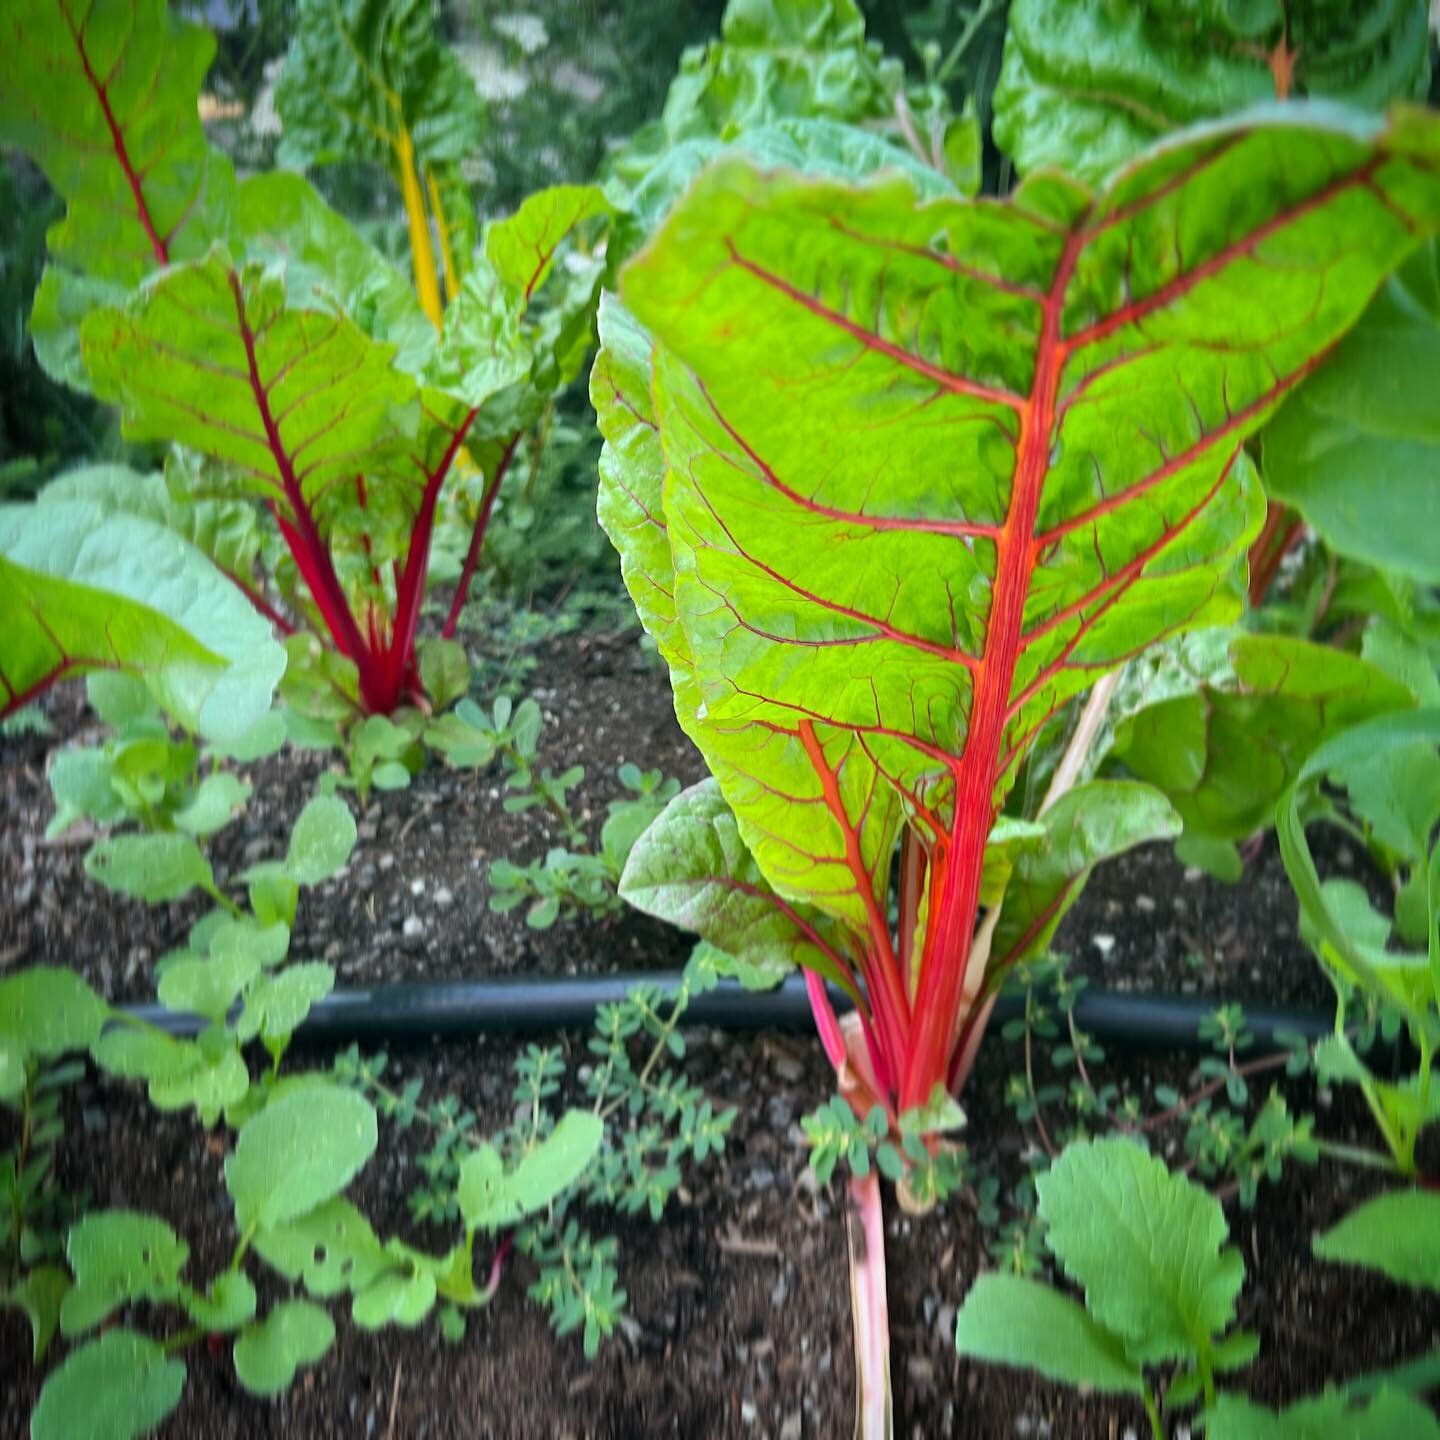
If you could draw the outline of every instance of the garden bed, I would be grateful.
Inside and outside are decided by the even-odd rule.
[[[854,1390],[846,1262],[838,1184],[816,1191],[797,1119],[830,1094],[834,1077],[811,1037],[691,1032],[686,1076],[739,1113],[723,1160],[693,1172],[662,1222],[598,1220],[620,1238],[620,1278],[630,1297],[624,1329],[588,1364],[576,1340],[552,1337],[543,1311],[523,1298],[531,1267],[514,1261],[496,1300],[452,1349],[433,1326],[365,1334],[338,1313],[339,1341],[323,1362],[273,1405],[246,1396],[234,1379],[226,1348],[193,1350],[185,1401],[162,1433],[190,1436],[633,1436],[652,1434],[796,1437],[847,1433]],[[601,923],[581,916],[539,933],[488,909],[488,861],[539,855],[550,838],[541,813],[502,814],[494,777],[430,768],[407,791],[373,797],[361,816],[361,843],[340,879],[305,895],[293,953],[332,959],[344,984],[461,976],[677,967],[689,940],[635,915]],[[1056,942],[1092,980],[1109,986],[1324,1004],[1325,987],[1295,935],[1294,903],[1270,841],[1233,889],[1184,870],[1161,845],[1101,868]],[[1239,1321],[1261,1332],[1262,1356],[1245,1378],[1251,1396],[1274,1404],[1418,1354],[1440,1337],[1440,1301],[1421,1301],[1363,1272],[1315,1263],[1309,1240],[1375,1188],[1366,1176],[1327,1165],[1312,1173],[1296,1166],[1247,1213],[1231,1207],[1232,1232],[1249,1270]],[[985,1241],[971,1204],[956,1201],[918,1223],[894,1209],[886,1221],[898,1435],[1117,1437],[1145,1430],[1139,1407],[1039,1384],[1027,1376],[956,1358],[953,1313],[984,1260]],[[84,732],[88,717],[73,687],[51,702],[54,737],[7,741],[0,756],[6,831],[0,949],[6,968],[43,961],[69,964],[116,1001],[151,998],[151,962],[181,940],[198,908],[133,904],[85,879],[82,843],[47,844],[46,750]],[[93,1076],[67,1098],[59,1180],[97,1206],[131,1206],[161,1214],[191,1244],[190,1274],[204,1278],[225,1264],[233,1238],[221,1177],[225,1135],[150,1110],[138,1088]],[[688,782],[701,772],[671,714],[666,682],[630,637],[555,641],[544,651],[534,691],[547,712],[542,761],[587,765],[577,811],[600,816],[620,760],[656,766]],[[289,752],[254,767],[255,799],[214,846],[220,876],[278,850],[325,760]],[[400,1076],[422,1078],[427,1095],[455,1094],[495,1126],[505,1121],[517,1042],[493,1038],[414,1050],[396,1058]],[[1008,1188],[1023,1172],[1021,1135],[1002,1095],[1018,1053],[995,1035],[965,1096],[976,1159]],[[405,1208],[418,1152],[415,1137],[383,1123],[381,1148],[355,1190],[379,1230],[433,1245]],[[22,1319],[9,1313],[0,1332],[9,1374],[0,1434],[22,1436],[37,1390]],[[1186,1085],[1194,1059],[1110,1056],[1102,1074],[1155,1109],[1155,1084]],[[1324,1096],[1319,1108],[1327,1137],[1370,1144],[1369,1119],[1354,1096]],[[1315,1108],[1315,1091],[1304,1081],[1289,1093],[1294,1109]]]

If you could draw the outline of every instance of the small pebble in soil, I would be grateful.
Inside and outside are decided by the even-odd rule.
[[[424,894],[425,890],[425,881],[421,878],[416,878],[410,882],[410,893],[414,896],[420,896]]]
[[[411,914],[406,916],[402,928],[402,937],[407,945],[414,945],[423,940],[425,926],[423,922],[417,915]]]
[[[446,907],[453,903],[453,896],[451,891],[445,887],[439,887],[432,898],[437,907]]]
[[[1115,936],[1104,933],[1096,933],[1091,938],[1091,943],[1100,954],[1102,959],[1107,961],[1116,944]]]
[[[1145,914],[1152,914],[1156,909],[1156,902],[1151,896],[1144,894],[1134,896],[1134,904],[1136,909]]]

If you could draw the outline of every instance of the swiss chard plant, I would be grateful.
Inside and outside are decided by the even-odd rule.
[[[1274,1413],[1216,1385],[1243,1383],[1243,1373],[1260,1351],[1260,1336],[1232,1326],[1245,1273],[1244,1259],[1229,1240],[1224,1214],[1215,1199],[1128,1140],[1071,1144],[1037,1186],[1048,1249],[1083,1295],[1083,1304],[1040,1280],[999,1272],[978,1276],[957,1316],[956,1348],[966,1357],[1035,1371],[1047,1379],[1140,1400],[1156,1440],[1167,1434],[1160,1410],[1175,1413],[1202,1403],[1205,1434],[1224,1440],[1264,1440],[1303,1436],[1327,1437],[1440,1436],[1440,1424],[1415,1393],[1434,1380],[1430,1363],[1368,1378]],[[1437,1224],[1431,1196],[1385,1196],[1315,1241],[1317,1256],[1375,1266],[1409,1283],[1434,1284]],[[1396,1276],[1400,1256],[1428,1260],[1428,1269]],[[1171,1371],[1162,1393],[1152,1377],[1157,1368]]]
[[[761,949],[806,969],[821,1037],[859,1114],[879,1103],[896,1123],[962,1087],[1005,973],[1043,947],[1095,860],[1176,828],[1172,809],[1155,791],[1128,782],[1075,783],[1077,767],[1063,760],[1042,788],[1026,768],[1035,741],[1107,673],[1185,629],[1234,619],[1243,605],[1245,552],[1264,510],[1246,442],[1353,325],[1382,281],[1440,221],[1440,143],[1431,117],[1401,110],[1389,122],[1296,109],[1202,128],[1144,155],[1095,190],[1051,173],[1034,176],[1004,202],[921,197],[901,175],[857,186],[721,161],[703,173],[621,280],[625,312],[607,310],[592,390],[606,435],[600,508],[642,618],[670,667],[678,714],[716,778],[676,799],[631,856],[621,893],[738,955]],[[847,1049],[820,980],[837,982],[857,1000],[858,1032]],[[1067,752],[1085,753],[1099,707],[1087,703]],[[866,1388],[876,1426],[884,1383],[876,1346]],[[869,1295],[884,1250],[868,1245]]]
[[[237,181],[227,158],[205,141],[196,97],[215,44],[208,32],[172,17],[160,0],[131,5],[105,0],[81,12],[43,0],[7,7],[0,42],[0,141],[31,153],[67,203],[31,320],[38,354],[51,372],[119,407],[127,436],[182,446],[170,483],[187,500],[242,497],[261,508],[281,540],[270,586],[244,588],[280,632],[310,629],[325,645],[292,644],[291,671],[309,666],[350,716],[391,712],[408,699],[429,705],[416,649],[440,505],[464,514],[470,537],[442,635],[453,636],[500,487],[523,434],[585,358],[603,260],[576,252],[573,265],[555,263],[571,234],[603,223],[610,207],[596,188],[567,185],[531,196],[510,219],[489,225],[442,317],[427,316],[406,280],[299,176],[281,172]],[[44,506],[14,523],[51,533],[71,518]]]

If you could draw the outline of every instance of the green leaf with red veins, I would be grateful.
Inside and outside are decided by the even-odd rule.
[[[919,201],[903,178],[856,187],[721,162],[703,174],[624,277],[622,299],[658,341],[653,390],[666,459],[664,502],[679,616],[694,662],[692,734],[710,761],[760,867],[782,895],[811,902],[860,931],[886,956],[886,886],[901,825],[911,825],[930,855],[931,897],[904,1103],[925,1099],[949,1050],[974,922],[985,837],[1031,739],[1056,709],[1159,639],[1239,612],[1244,548],[1259,527],[1260,492],[1242,445],[1355,321],[1381,280],[1440,219],[1440,122],[1420,112],[1399,112],[1389,124],[1294,107],[1284,115],[1201,128],[1139,159],[1097,194],[1054,174],[1032,177],[1007,202]]]
[[[808,907],[794,907],[776,895],[740,837],[736,821],[716,782],[710,778],[675,796],[635,843],[619,884],[620,897],[638,909],[693,932],[739,960],[766,973],[775,984],[794,966],[804,966],[853,991],[847,964],[836,951],[844,944],[834,923]]]
[[[124,6],[85,3],[81,0],[8,0],[0,17],[0,147],[13,146],[30,153],[68,204],[66,219],[48,235],[51,255],[93,276],[130,286],[169,261],[197,256],[224,230],[234,181],[230,160],[207,145],[194,99],[216,49],[213,35],[168,13],[165,0],[139,0]]]

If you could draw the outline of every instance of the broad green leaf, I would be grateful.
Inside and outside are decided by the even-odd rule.
[[[160,1110],[177,1110],[193,1104],[204,1124],[212,1124],[223,1109],[242,1100],[249,1088],[249,1073],[242,1057],[221,1031],[212,1030],[199,1041],[181,1042],[155,1030],[115,1026],[102,1036],[91,1049],[98,1066],[116,1075],[147,1080],[150,1102]]]
[[[17,698],[54,680],[96,669],[117,669],[143,678],[158,703],[184,727],[221,739],[241,735],[266,711],[284,666],[284,654],[248,601],[190,545],[153,522],[129,515],[107,513],[96,502],[59,502],[0,509],[0,605],[9,620],[0,636],[0,709],[10,709]]]
[[[1235,112],[1278,95],[1323,95],[1377,110],[1393,99],[1422,99],[1429,87],[1429,55],[1423,7],[1404,0],[1381,0],[1359,7],[1337,6],[1325,0],[1223,0],[1198,6],[1158,6],[1142,0],[1015,0],[1009,9],[1004,59],[993,102],[995,140],[1024,174],[1052,166],[1089,180],[1106,176],[1153,141],[1194,122]]]
[[[265,1108],[242,1128],[234,1152],[225,1163],[226,1183],[236,1207],[237,1222],[242,1230],[262,1230],[292,1221],[338,1193],[364,1165],[377,1146],[377,1125],[374,1109],[358,1094],[329,1085],[311,1087],[286,1095]]]
[[[233,950],[211,958],[185,958],[167,967],[159,982],[157,992],[160,1002],[172,1011],[193,1013],[222,1023],[229,1007],[261,970],[260,958],[251,951]]]
[[[253,1284],[243,1271],[225,1271],[218,1275],[204,1294],[188,1290],[182,1294],[181,1300],[191,1320],[210,1334],[227,1333],[241,1328],[252,1320],[256,1311],[256,1294]]]
[[[352,1316],[356,1324],[364,1329],[374,1330],[390,1324],[411,1328],[419,1324],[433,1309],[438,1294],[435,1276],[424,1269],[408,1274],[392,1272],[382,1274],[364,1289],[355,1294],[352,1304]]]
[[[348,861],[357,840],[357,827],[348,806],[336,796],[316,796],[305,805],[292,830],[286,862],[287,871],[299,885],[314,885],[336,876]]]
[[[132,1440],[152,1432],[179,1404],[186,1374],[184,1362],[167,1354],[160,1342],[124,1329],[115,1329],[71,1353],[47,1381],[30,1422],[32,1440]]]
[[[620,178],[637,183],[688,142],[745,139],[748,133],[784,121],[819,120],[855,133],[878,132],[897,143],[910,146],[925,161],[972,191],[978,183],[979,132],[973,114],[953,115],[941,86],[907,85],[903,64],[865,38],[865,19],[855,0],[738,0],[726,7],[720,40],[686,52],[668,94],[661,120],[642,128],[611,163]]]
[[[262,1258],[289,1280],[302,1280],[307,1291],[317,1298],[328,1298],[346,1291],[363,1291],[375,1278],[396,1263],[376,1237],[367,1219],[348,1201],[337,1196],[285,1224],[259,1231],[254,1244]]]
[[[1302,1401],[1278,1413],[1233,1394],[1222,1393],[1208,1414],[1206,1432],[1210,1440],[1399,1440],[1438,1440],[1440,1424],[1432,1410],[1416,1397],[1383,1390],[1367,1400],[1352,1400],[1342,1391]]]
[[[1045,839],[1018,852],[1004,896],[991,951],[994,967],[1000,973],[1044,950],[1069,907],[1077,899],[1093,865],[1147,842],[1177,835],[1180,821],[1164,795],[1147,785],[1115,781],[1095,781],[1070,789],[1041,818]]]
[[[61,1307],[61,1324],[64,1335],[72,1337],[96,1326],[120,1306],[134,1301],[171,1299],[180,1289],[179,1275],[189,1256],[189,1247],[160,1218],[127,1210],[114,1210],[88,1214],[71,1227],[65,1251],[75,1280]]]
[[[99,825],[110,825],[126,818],[128,810],[112,784],[113,764],[103,749],[85,747],[67,749],[52,757],[49,768],[49,781],[57,812],[46,829],[47,837],[58,836],[79,819],[88,819]]]
[[[252,792],[250,785],[229,771],[216,771],[204,777],[190,802],[175,812],[174,823],[180,831],[193,836],[207,837],[222,829],[246,804]]]
[[[1408,112],[1387,126],[1301,109],[1192,133],[1138,161],[1098,194],[1054,177],[1035,177],[1004,204],[921,200],[900,177],[854,187],[720,162],[704,172],[622,279],[621,299],[657,342],[652,391],[664,452],[663,517],[670,562],[649,572],[656,590],[672,589],[690,664],[670,658],[680,719],[705,754],[759,866],[774,888],[869,934],[884,914],[896,840],[906,824],[977,864],[993,803],[1003,798],[1028,744],[1055,712],[1102,675],[1163,638],[1240,613],[1243,550],[1260,522],[1260,494],[1242,445],[1360,313],[1374,288],[1440,218],[1433,121]],[[950,1026],[960,981],[948,952],[920,982],[924,1026]],[[973,914],[947,917],[951,935],[973,933]],[[645,563],[623,528],[619,540],[632,569]]]
[[[1207,1354],[1214,1338],[1231,1323],[1245,1268],[1238,1250],[1224,1247],[1228,1232],[1221,1206],[1204,1189],[1175,1174],[1127,1139],[1072,1143],[1037,1184],[1039,1212],[1048,1224],[1047,1241],[1069,1276],[1086,1291],[1086,1308],[1095,1321],[1121,1338],[1132,1361],[1149,1364]]]
[[[464,647],[460,642],[436,637],[422,642],[418,648],[418,656],[421,681],[435,709],[443,710],[468,692],[470,678],[469,665]]]
[[[211,866],[191,836],[173,833],[127,834],[102,839],[86,854],[85,873],[106,887],[152,904],[181,899],[197,888],[212,890],[215,884]]]
[[[234,1344],[234,1360],[237,1378],[252,1393],[265,1396],[278,1394],[289,1388],[298,1369],[315,1364],[324,1356],[334,1341],[334,1324],[327,1312],[309,1301],[289,1300],[276,1305],[261,1323],[245,1328]]]
[[[583,1174],[597,1152],[603,1139],[603,1124],[592,1112],[571,1110],[564,1114],[552,1133],[524,1157],[514,1170],[506,1174],[499,1153],[488,1143],[469,1153],[461,1164],[457,1199],[467,1227],[493,1230],[513,1225],[525,1216],[544,1209]]]
[[[63,1268],[55,1265],[40,1265],[28,1270],[10,1290],[7,1299],[25,1313],[32,1329],[32,1362],[39,1366],[59,1325],[61,1308],[72,1281]]]
[[[36,501],[42,506],[58,502],[92,503],[105,513],[126,513],[163,526],[185,540],[229,577],[251,577],[260,551],[263,535],[255,507],[245,500],[193,499],[173,490],[169,475],[157,473],[141,474],[121,464],[86,465],[67,471],[48,484]]]
[[[956,1345],[961,1355],[1034,1371],[1051,1380],[1075,1386],[1087,1386],[1104,1393],[1145,1394],[1144,1380],[1138,1368],[1126,1358],[1124,1344],[1092,1319],[1079,1304],[1040,1282],[1000,1272],[978,1275],[957,1316]]]
[[[48,966],[34,966],[0,980],[0,1036],[14,1037],[25,1053],[45,1062],[69,1052],[88,1049],[97,1039],[110,1009],[83,980],[69,970]]]
[[[1280,411],[1265,433],[1264,470],[1268,494],[1298,509],[1333,551],[1386,569],[1398,570],[1428,585],[1440,584],[1440,559],[1431,540],[1440,524],[1440,422],[1429,381],[1440,369],[1440,249],[1432,241],[1394,274],[1335,353]]]
[[[0,1031],[0,1101],[9,1102],[22,1096],[26,1087],[29,1055],[21,1038],[13,1033]]]
[[[265,979],[246,996],[245,1006],[237,1023],[237,1038],[243,1043],[259,1034],[267,1043],[288,1037],[303,1023],[313,1005],[334,989],[334,968],[322,962],[303,962],[288,967],[277,975]]]
[[[120,407],[127,437],[178,442],[227,465],[249,493],[277,507],[287,523],[295,523],[297,498],[316,510],[323,531],[337,511],[358,512],[356,474],[363,469],[370,506],[403,508],[416,505],[424,476],[411,458],[421,419],[416,382],[392,366],[396,347],[370,338],[353,319],[312,294],[308,270],[241,259],[218,247],[202,260],[172,268],[133,296],[125,306],[95,310],[82,324],[82,350],[97,396]]]
[[[714,780],[706,780],[676,796],[636,842],[618,886],[621,897],[636,908],[695,933],[764,976],[772,986],[795,966],[805,966],[845,984],[846,970],[834,951],[840,940],[833,925],[807,908],[798,909],[775,894],[742,841],[735,818]]]
[[[541,190],[527,197],[514,214],[486,228],[485,253],[500,280],[519,295],[522,302],[528,302],[549,276],[559,247],[575,228],[591,218],[612,214],[613,208],[599,187],[591,185],[560,185]]]
[[[1390,1191],[1358,1207],[1314,1241],[1314,1253],[1320,1259],[1376,1269],[1398,1283],[1440,1291],[1440,1196],[1421,1190]]]
[[[197,95],[216,48],[212,34],[171,14],[163,0],[137,0],[133,5],[57,3],[53,0],[9,0],[0,19],[0,146],[16,146],[32,156],[67,203],[67,217],[48,235],[51,254],[91,276],[131,286],[166,263],[200,254],[225,226],[233,175],[228,158],[208,146],[198,117]]]
[[[1276,635],[1243,635],[1229,645],[1230,669],[1224,678],[1141,709],[1118,722],[1110,755],[1170,798],[1184,821],[1187,836],[1237,842],[1273,822],[1275,805],[1317,744],[1357,721],[1414,705],[1409,691],[1375,665],[1333,647]]]
[[[283,125],[280,163],[297,168],[366,158],[384,166],[399,178],[407,142],[425,166],[468,158],[484,129],[484,108],[471,78],[436,33],[431,7],[394,0],[300,0],[290,46],[275,94]]]
[[[138,721],[154,721],[160,719],[158,708],[142,679],[119,671],[96,670],[86,676],[85,685],[87,701],[102,723],[118,731]],[[64,493],[72,479],[93,473],[89,468],[65,473],[48,484],[36,503],[49,503]],[[115,467],[96,467],[108,472]]]

